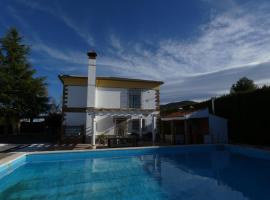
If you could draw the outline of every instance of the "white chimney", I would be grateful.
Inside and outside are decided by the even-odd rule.
[[[87,53],[89,60],[88,69],[88,73],[87,92],[87,104],[86,117],[85,136],[86,136],[85,141],[87,143],[92,143],[92,147],[95,148],[95,117],[93,113],[94,112],[88,111],[93,109],[91,108],[95,108],[95,103],[96,83],[96,56],[97,56],[96,52],[92,51],[91,51]]]
[[[88,77],[87,94],[87,108],[94,108],[95,106],[95,100],[96,82],[96,57],[97,55],[95,51],[89,51],[87,54],[89,59],[88,72]]]

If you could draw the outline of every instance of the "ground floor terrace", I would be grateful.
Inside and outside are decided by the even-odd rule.
[[[90,110],[86,112],[64,112],[63,129],[61,135],[61,141],[65,143],[84,143],[94,145],[107,143],[111,139],[117,138],[117,142],[120,139],[125,139],[136,138],[136,141],[142,141],[150,143],[151,145],[157,142],[158,129],[158,125],[159,113],[154,110]]]

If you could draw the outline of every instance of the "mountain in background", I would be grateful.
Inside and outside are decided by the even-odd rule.
[[[166,115],[170,113],[179,111],[179,108],[184,107],[182,108],[188,107],[192,105],[197,104],[197,102],[186,100],[185,101],[175,102],[170,103],[162,105],[160,105],[160,109],[161,113],[162,116]]]

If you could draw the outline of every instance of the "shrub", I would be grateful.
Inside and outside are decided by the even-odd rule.
[[[105,145],[107,142],[108,136],[104,134],[100,134],[102,135],[98,135],[97,137],[97,141],[100,145],[101,144]]]

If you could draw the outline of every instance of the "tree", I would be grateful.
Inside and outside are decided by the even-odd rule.
[[[247,92],[252,91],[256,89],[257,89],[257,85],[255,84],[253,80],[247,78],[247,77],[243,77],[241,78],[234,84],[232,86],[230,90],[230,93],[233,94]]]
[[[31,48],[23,43],[23,39],[15,28],[11,28],[4,37],[0,39],[0,115],[6,119],[6,128],[9,124],[11,119],[15,120],[19,125],[20,118],[28,118],[32,119],[41,113],[46,111],[47,107],[48,99],[47,94],[47,90],[44,77],[35,77],[36,72],[32,67],[28,60],[29,52]]]

